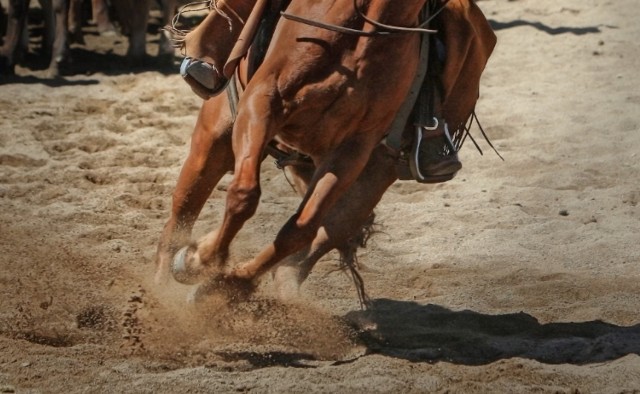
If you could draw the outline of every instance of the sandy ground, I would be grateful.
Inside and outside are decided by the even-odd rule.
[[[638,202],[640,198],[640,79],[639,14],[635,0],[515,0],[484,0],[479,3],[496,28],[500,40],[485,75],[477,113],[505,161],[499,159],[476,132],[484,157],[469,142],[462,150],[463,170],[452,182],[431,186],[399,181],[390,188],[377,209],[378,233],[360,255],[366,287],[374,302],[370,311],[362,312],[350,277],[337,271],[337,254],[326,256],[302,288],[303,298],[291,306],[273,301],[268,279],[257,297],[234,308],[218,302],[203,308],[188,307],[184,300],[189,288],[175,283],[160,290],[152,284],[154,247],[169,210],[172,189],[186,152],[200,102],[174,72],[126,68],[123,38],[100,38],[87,29],[87,46],[74,46],[77,62],[71,75],[55,81],[44,80],[37,64],[18,69],[19,78],[0,79],[0,392],[461,392],[628,393],[640,391],[640,228]],[[266,162],[261,206],[233,246],[238,262],[259,250],[291,213],[298,201],[281,171]],[[228,176],[211,197],[194,232],[199,237],[220,221]]]

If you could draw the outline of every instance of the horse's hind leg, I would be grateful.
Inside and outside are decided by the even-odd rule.
[[[343,255],[352,251],[354,247],[350,241],[359,236],[363,227],[367,226],[374,208],[380,200],[386,190],[397,178],[394,159],[389,155],[384,147],[378,146],[374,151],[365,168],[356,181],[337,202],[325,217],[312,242],[306,254],[299,256],[291,256],[282,264],[278,266],[274,274],[279,295],[283,298],[291,298],[296,296],[300,285],[307,277],[318,260],[332,249],[337,248]]]
[[[316,172],[305,197],[298,210],[286,223],[277,235],[275,240],[258,254],[255,258],[231,271],[227,277],[231,279],[250,281],[262,274],[286,257],[301,250],[310,244],[316,237],[327,214],[337,202],[357,179],[367,164],[377,142],[372,134],[360,133],[349,137],[331,152],[324,157]]]
[[[178,249],[189,242],[193,226],[200,212],[215,186],[225,173],[233,169],[234,158],[231,146],[231,135],[232,121],[225,95],[204,102],[197,120],[192,137],[189,155],[184,163],[173,194],[172,207],[170,217],[165,226],[159,242],[156,257],[157,270],[156,275],[156,283],[166,280],[173,256]]]

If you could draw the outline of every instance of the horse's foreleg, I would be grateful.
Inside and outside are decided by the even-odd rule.
[[[350,241],[359,234],[386,190],[397,178],[394,158],[386,152],[386,148],[378,146],[372,154],[365,168],[356,181],[337,202],[329,212],[323,221],[305,255],[290,258],[278,267],[274,274],[279,295],[284,298],[295,297],[299,287],[307,277],[318,260],[332,249],[337,248],[341,250],[353,248]]]
[[[225,173],[233,169],[234,156],[232,151],[231,136],[232,119],[226,115],[229,111],[225,96],[219,96],[205,102],[202,107],[192,136],[190,152],[181,170],[173,196],[171,214],[163,230],[158,246],[156,257],[157,270],[156,275],[156,281],[161,282],[166,279],[173,256],[178,249],[188,243],[191,235],[191,231],[196,220],[213,189]]]
[[[325,157],[319,166],[299,209],[287,222],[277,235],[273,243],[269,245],[252,260],[230,272],[229,277],[234,278],[252,279],[260,275],[284,258],[302,249],[311,243],[316,236],[327,214],[350,186],[354,183],[366,165],[376,143],[365,135],[356,135],[345,141],[332,152]]]
[[[233,179],[228,186],[224,217],[220,228],[208,234],[200,240],[196,248],[183,251],[176,257],[173,267],[174,279],[184,283],[200,282],[208,278],[217,277],[228,258],[230,245],[232,241],[244,224],[256,211],[261,193],[259,180],[260,166],[263,159],[263,153],[266,145],[272,136],[269,132],[272,121],[268,114],[268,110],[261,100],[266,96],[258,94],[251,97],[240,110],[232,132],[232,142],[235,158]]]

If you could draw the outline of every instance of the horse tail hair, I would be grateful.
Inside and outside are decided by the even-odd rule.
[[[340,269],[344,271],[348,271],[356,288],[361,308],[367,309],[370,304],[370,299],[366,293],[364,281],[359,271],[361,267],[357,255],[357,249],[366,247],[369,240],[377,231],[375,229],[375,213],[372,212],[360,229],[354,236],[349,239],[343,247],[337,248],[340,255]]]

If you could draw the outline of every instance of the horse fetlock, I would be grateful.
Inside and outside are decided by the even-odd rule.
[[[213,267],[221,268],[226,265],[228,259],[229,253],[228,247],[221,245],[220,240],[220,230],[218,229],[210,232],[198,239],[197,246],[192,247],[197,250],[199,258],[202,262],[205,265]]]
[[[251,267],[243,266],[241,266],[234,269],[229,272],[228,277],[231,278],[243,280],[249,280],[253,279],[256,275],[256,270]]]
[[[157,248],[155,258],[156,267],[155,284],[164,284],[168,279],[171,270],[172,260],[178,250],[189,243],[190,232],[180,230],[173,222],[168,222],[161,235]]]
[[[156,271],[154,277],[154,283],[157,285],[162,285],[167,283],[169,279],[171,270],[172,260],[172,254],[164,252],[158,252],[156,255]]]

